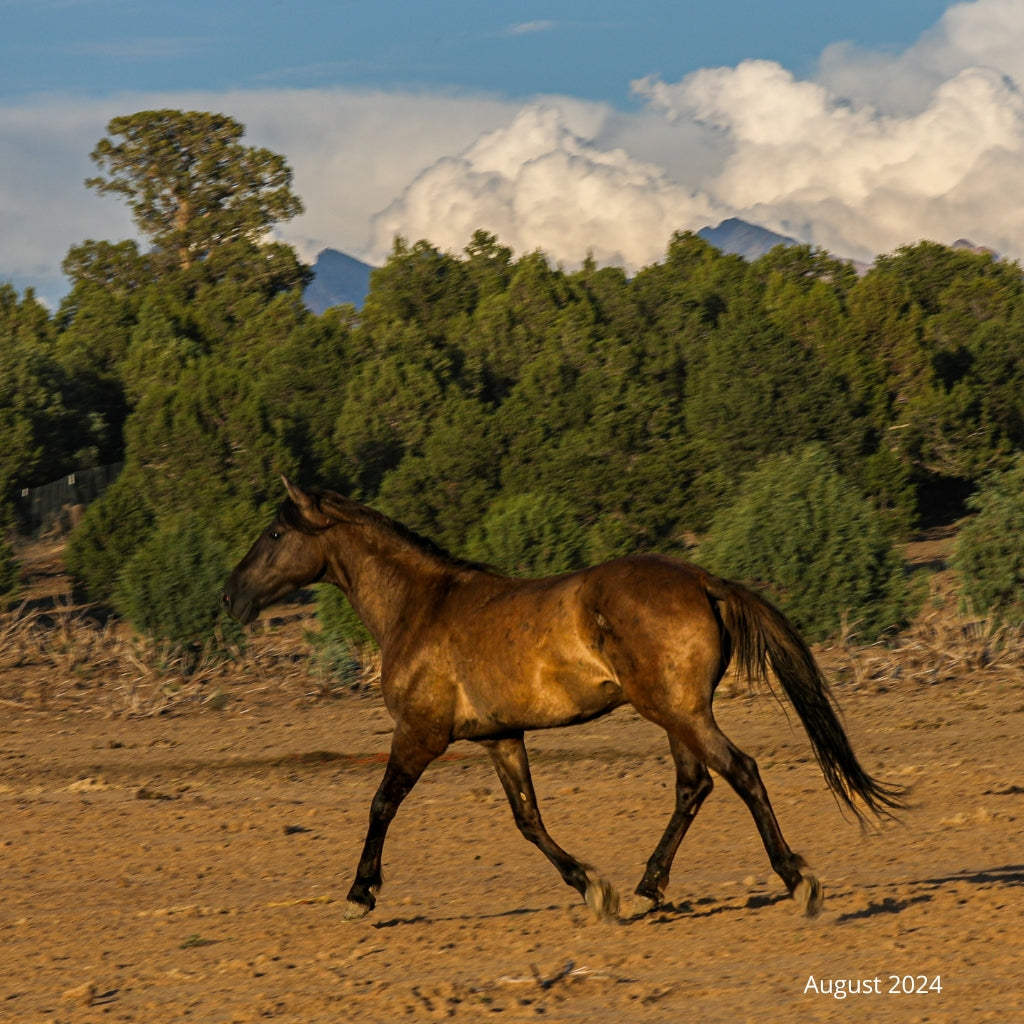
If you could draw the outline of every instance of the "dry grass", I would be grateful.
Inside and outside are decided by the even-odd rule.
[[[134,636],[124,624],[112,619],[102,623],[90,610],[59,603],[51,610],[33,611],[24,606],[0,616],[0,703],[40,710],[88,710],[115,716],[149,716],[189,709],[219,710],[236,703],[256,704],[269,697],[314,700],[333,696],[341,691],[310,656],[303,630],[267,626],[257,629],[244,650],[225,650],[213,646],[190,650]],[[345,691],[373,685],[376,669],[374,655],[367,653],[355,681],[347,681]]]
[[[822,653],[822,659],[839,682],[882,693],[897,684],[925,686],[955,682],[978,670],[1019,670],[1024,667],[1024,629],[1006,624],[990,614],[965,613],[961,611],[947,575],[938,572],[931,579],[931,598],[913,623],[897,636],[874,645],[860,646],[848,640]]]
[[[16,554],[22,566],[22,606],[0,613],[0,705],[53,712],[86,711],[108,715],[140,717],[194,710],[216,711],[226,708],[252,707],[266,701],[316,701],[376,686],[380,666],[374,651],[355,651],[357,665],[345,680],[336,679],[316,655],[310,632],[316,628],[312,605],[289,604],[277,615],[263,618],[252,630],[242,651],[213,646],[185,650],[134,635],[128,625],[95,607],[75,604],[63,562],[63,538],[50,536],[22,544]]]

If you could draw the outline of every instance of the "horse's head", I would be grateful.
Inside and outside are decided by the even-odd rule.
[[[288,494],[273,521],[264,531],[229,576],[222,598],[227,612],[244,625],[255,620],[262,609],[300,588],[323,579],[328,564],[322,534],[334,524],[332,520],[320,512],[314,499],[282,477]]]

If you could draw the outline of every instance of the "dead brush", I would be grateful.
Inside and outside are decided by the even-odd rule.
[[[967,675],[979,672],[1024,667],[1024,628],[1008,624],[993,614],[978,615],[969,610],[960,610],[954,601],[940,595],[941,600],[919,616],[910,626],[893,638],[868,646],[858,646],[848,639],[828,651],[828,659],[839,680],[859,689],[882,693],[897,683],[926,686],[960,681]]]
[[[307,695],[313,700],[324,700],[339,697],[349,693],[361,693],[380,686],[380,652],[371,644],[358,645],[342,639],[333,639],[328,642],[311,642],[308,660],[308,673],[314,685]]]
[[[111,655],[112,637],[110,628],[70,605],[58,603],[50,611],[29,611],[24,605],[0,618],[0,678],[4,697],[16,703],[27,701],[45,705],[55,697],[84,687],[93,674],[102,674],[114,663]]]
[[[33,634],[34,616],[26,613],[26,606],[22,605],[17,609],[0,615],[0,671],[11,668],[19,668],[31,659],[31,652],[37,646]]]
[[[118,660],[120,672],[118,682],[108,695],[107,713],[125,715],[129,717],[147,717],[168,713],[186,706],[203,707],[219,710],[225,707],[228,699],[223,688],[218,684],[224,673],[224,656],[215,656],[209,646],[194,651],[171,643],[132,639]]]
[[[353,669],[346,688],[325,680],[309,643],[294,633],[266,626],[252,631],[243,650],[229,649],[214,643],[201,647],[187,647],[134,636],[127,625],[114,617],[102,621],[94,610],[59,601],[49,610],[30,610],[24,605],[0,616],[0,701],[17,707],[50,709],[67,706],[114,716],[147,717],[190,710],[220,710],[231,705],[246,706],[283,695],[297,701],[322,699],[349,691],[361,691],[379,684],[379,656],[371,649],[353,651]]]

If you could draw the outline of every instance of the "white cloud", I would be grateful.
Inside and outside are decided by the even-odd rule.
[[[882,54],[837,45],[824,53],[817,77],[802,81],[778,64],[762,61],[698,71],[673,84],[652,77],[633,84],[648,109],[632,116],[603,111],[601,122],[579,127],[558,119],[559,104],[524,108],[510,124],[425,169],[375,221],[373,252],[380,258],[394,232],[456,249],[475,227],[485,226],[518,250],[542,247],[553,259],[574,265],[589,250],[600,260],[633,267],[658,258],[672,229],[700,227],[736,215],[861,261],[925,237],[949,243],[963,236],[1017,258],[1024,257],[1024,195],[1017,184],[1024,176],[1024,1],[978,0],[949,7],[937,25],[901,54]],[[654,112],[664,119],[656,129],[649,119]]]
[[[537,20],[510,25],[503,34],[510,36],[515,36],[536,34],[550,31],[556,27],[556,22],[548,20]]]
[[[83,181],[94,170],[88,155],[102,134],[102,127],[115,112],[99,104],[86,104],[65,100],[52,102],[38,101],[16,107],[0,108],[0,231],[0,280],[11,278],[20,286],[34,285],[53,303],[64,291],[59,268],[69,246],[88,238],[122,238],[131,232],[130,219],[122,207],[108,199],[87,196]]]
[[[523,108],[509,126],[484,135],[457,157],[444,158],[422,172],[401,197],[374,219],[373,252],[382,258],[397,233],[412,239],[427,238],[441,248],[460,249],[478,227],[491,231],[518,252],[540,248],[554,261],[578,266],[590,251],[599,263],[621,265],[634,270],[663,256],[671,232],[678,228],[700,228],[717,213],[707,198],[669,180],[661,168],[635,159],[620,149],[602,149],[592,143],[593,125],[585,138],[568,127],[566,111],[552,105],[533,105]]]
[[[519,105],[488,97],[466,97],[438,94],[399,94],[340,90],[248,91],[207,99],[247,125],[247,140],[283,154],[294,171],[294,189],[304,202],[307,213],[281,226],[280,233],[308,259],[328,245],[372,262],[379,254],[370,248],[371,216],[388,206],[424,168],[471,145],[475,139],[512,119]]]
[[[842,254],[864,259],[925,237],[948,243],[964,236],[1018,258],[1024,254],[1024,195],[1014,185],[1024,174],[1024,100],[1018,87],[1024,73],[1024,4],[1017,0],[980,0],[948,9],[940,24],[903,55],[888,57],[836,48],[826,53],[819,81],[801,81],[777,64],[761,61],[695,72],[676,84],[648,78],[634,84],[637,92],[676,125],[694,121],[710,126],[724,138],[728,156],[703,184],[712,199],[736,215]]]
[[[926,106],[936,88],[967,68],[987,68],[1005,75],[1019,83],[1024,82],[1024,5],[1020,0],[974,0],[953,5],[946,10],[939,22],[908,49],[900,53],[865,51],[844,43],[827,48],[821,58],[818,79],[833,93],[857,102],[866,102],[887,113],[905,114],[918,112]]]

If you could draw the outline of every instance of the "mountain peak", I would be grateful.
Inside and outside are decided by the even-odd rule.
[[[317,315],[334,306],[348,303],[361,308],[369,291],[369,278],[373,267],[335,249],[327,248],[319,253],[313,268],[314,278],[303,294],[307,308]]]
[[[750,261],[756,260],[777,246],[797,246],[803,243],[791,237],[782,235],[734,217],[724,220],[715,227],[705,227],[697,232],[698,236],[724,253],[738,255]]]

